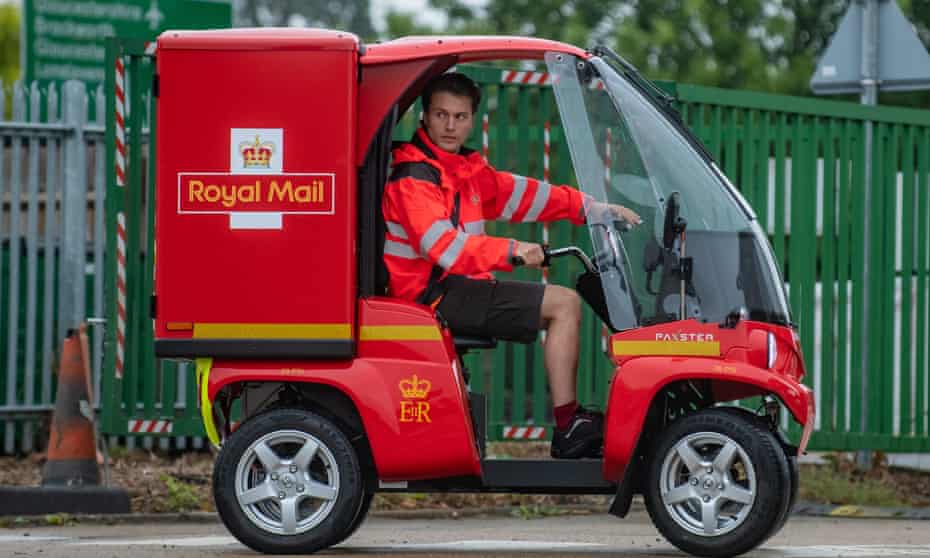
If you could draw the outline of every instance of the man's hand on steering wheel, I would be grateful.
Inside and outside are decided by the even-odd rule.
[[[540,244],[519,241],[515,241],[515,246],[513,255],[516,262],[519,262],[519,265],[524,265],[528,267],[537,268],[541,267],[545,259],[545,254],[543,248]]]

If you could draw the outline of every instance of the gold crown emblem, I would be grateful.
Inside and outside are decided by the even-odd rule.
[[[411,378],[405,379],[399,382],[398,386],[404,398],[417,399],[421,399],[426,398],[431,388],[431,383],[427,380],[419,380],[417,376],[414,374]]]
[[[254,143],[250,142],[242,142],[239,147],[243,160],[244,166],[248,168],[270,168],[271,158],[275,150],[275,145],[271,142],[261,142],[260,137],[256,135]]]

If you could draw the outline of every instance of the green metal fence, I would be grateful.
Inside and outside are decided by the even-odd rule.
[[[679,101],[685,123],[698,135],[754,207],[769,234],[788,283],[794,316],[800,328],[808,372],[806,381],[818,393],[818,427],[811,442],[814,449],[930,450],[927,428],[927,300],[930,132],[930,112],[849,104],[682,85],[667,84]],[[152,197],[142,184],[152,182],[152,167],[143,166],[141,137],[135,133],[148,118],[142,111],[129,110],[126,124],[129,152],[126,187],[117,186],[114,175],[108,181],[108,237],[116,246],[118,213],[126,215],[126,329],[122,380],[116,377],[118,329],[109,326],[104,378],[104,428],[114,434],[150,433],[155,424],[170,424],[173,436],[202,436],[194,395],[193,366],[169,362],[157,364],[152,355],[152,325],[147,313],[152,274]],[[512,83],[513,73],[483,66],[459,66],[482,86],[483,96],[470,147],[485,150],[494,167],[541,178],[547,173],[553,183],[575,183],[550,86]],[[529,345],[502,344],[495,350],[469,356],[473,390],[489,395],[489,438],[496,439],[534,432],[529,427],[552,423],[540,342]],[[578,387],[581,403],[604,406],[612,369],[603,353],[602,325],[587,309],[583,318]],[[125,61],[130,107],[142,107],[151,82],[144,42],[113,42],[107,67],[114,68],[118,57]],[[547,231],[551,246],[575,245],[591,249],[586,229],[559,222]],[[864,131],[867,121],[875,122],[874,161],[870,203],[865,203]],[[493,226],[489,232],[533,240],[544,239],[543,225]],[[109,256],[110,325],[118,322],[117,254]],[[114,72],[108,72],[108,145],[115,148]],[[547,280],[570,286],[579,270],[576,263],[558,264]],[[420,110],[418,103],[400,121],[395,138],[408,139],[416,127]],[[520,269],[514,275],[523,280],[542,280],[539,271]],[[549,165],[544,164],[548,129]]]

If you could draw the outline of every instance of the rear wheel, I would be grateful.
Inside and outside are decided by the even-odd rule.
[[[765,541],[784,516],[791,490],[787,459],[774,436],[755,422],[721,409],[708,409],[687,416],[673,423],[659,437],[652,452],[644,495],[648,511],[655,525],[672,544],[691,554],[717,557],[734,556],[749,551]]]
[[[237,429],[223,447],[214,469],[214,495],[219,515],[232,534],[246,546],[263,553],[311,553],[336,543],[351,525],[361,507],[364,494],[362,478],[356,453],[346,437],[331,421],[312,413],[293,409],[275,409],[250,420]]]

